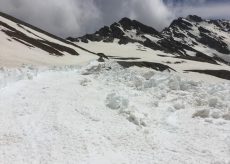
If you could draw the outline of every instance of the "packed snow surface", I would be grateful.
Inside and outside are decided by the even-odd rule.
[[[127,163],[164,164],[170,163],[181,164],[230,164],[230,82],[212,84],[205,82],[196,82],[182,78],[176,74],[166,72],[160,73],[149,69],[133,67],[128,69],[124,69],[114,62],[103,63],[93,62],[87,66],[81,67],[70,66],[66,67],[40,68],[28,66],[15,70],[1,69],[0,76],[0,164],[8,164],[47,163],[64,164],[84,163],[93,164],[98,163],[113,164]]]

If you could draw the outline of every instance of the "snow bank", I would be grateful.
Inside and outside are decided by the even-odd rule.
[[[106,98],[106,106],[111,109],[115,110],[119,110],[119,113],[124,116],[128,120],[134,124],[138,126],[146,126],[146,115],[138,111],[138,109],[134,106],[129,106],[129,99],[126,97],[124,97],[116,93],[110,93],[112,94],[108,94]]]
[[[129,87],[133,87],[139,90],[147,90],[151,88],[160,88],[164,90],[177,90],[188,91],[192,89],[197,87],[201,82],[200,83],[192,81],[186,79],[182,79],[179,75],[167,72],[168,71],[162,72],[158,72],[147,68],[131,67],[133,68],[124,69],[119,65],[115,62],[107,62],[102,66],[100,63],[95,65],[90,65],[89,73],[92,70],[95,70],[92,72],[100,72],[99,70],[104,70],[102,71],[101,72],[105,77],[107,81],[113,80],[119,82],[123,82],[129,86]],[[110,70],[111,68],[111,71],[107,71]],[[85,69],[83,72],[86,71]]]
[[[27,65],[25,65],[20,68],[16,69],[12,69],[6,68],[4,67],[0,68],[0,88],[6,87],[8,85],[12,83],[16,82],[20,80],[24,80],[29,79],[29,80],[33,79],[33,77],[37,76],[38,72],[40,71],[39,69],[32,66]]]
[[[79,66],[72,65],[66,66],[61,66],[43,67],[39,67],[31,65],[23,65],[19,68],[11,68],[1,67],[0,70],[0,89],[5,87],[13,83],[17,82],[21,80],[31,80],[39,74],[43,72],[48,72],[54,71],[52,72],[61,71],[68,71],[77,70],[81,67]]]
[[[174,111],[184,109],[189,104],[196,107],[197,111],[191,117],[209,118],[230,120],[230,98],[229,94],[230,90],[230,83],[225,83],[213,85],[214,84],[207,84],[203,82],[196,82],[182,78],[175,73],[163,72],[159,72],[146,68],[133,67],[126,69],[124,69],[114,61],[108,61],[104,63],[101,63],[97,61],[92,61],[91,63],[83,67],[73,65],[67,66],[41,67],[37,67],[30,65],[24,65],[18,69],[0,68],[0,88],[6,87],[8,85],[21,80],[31,80],[39,74],[43,72],[72,71],[77,71],[83,76],[92,75],[106,83],[114,83],[112,84],[120,83],[124,85],[135,89],[141,92],[149,92],[153,95],[154,106],[158,107],[160,101],[169,95],[173,92],[184,92],[185,96],[192,95],[189,99],[184,99],[178,98],[172,101],[171,104],[170,109]],[[120,110],[129,109],[129,95],[123,95],[113,91],[112,93],[108,94],[105,101],[106,106],[111,109]],[[80,85],[87,86],[91,80],[86,78],[80,81]],[[134,114],[139,112],[134,110],[127,118],[132,118],[134,121],[135,115],[143,115],[141,114]]]
[[[192,106],[197,109],[191,117],[196,118],[198,117],[203,118],[208,118],[229,120],[230,116],[230,83],[210,84],[201,81],[199,82],[192,81],[185,78],[183,78],[175,73],[163,72],[159,72],[151,70],[152,69],[134,67],[126,69],[124,69],[115,62],[108,62],[102,65],[99,62],[98,64],[94,63],[93,68],[94,72],[100,72],[99,78],[106,83],[112,83],[115,85],[119,85],[121,84],[134,89],[138,91],[139,94],[149,94],[153,97],[152,100],[155,107],[159,106],[159,103],[163,100],[170,105],[170,109],[174,111],[188,108],[188,106]],[[112,109],[121,109],[127,108],[127,104],[128,100],[123,98],[122,96],[130,97],[126,93],[118,95],[114,93],[107,95],[106,102],[106,106]],[[167,98],[173,100],[165,100]],[[136,111],[132,112],[135,113]]]
[[[124,110],[120,110],[120,114],[121,114],[126,117],[127,121],[128,120],[132,123],[140,127],[146,127],[147,125],[148,119],[148,115],[137,109],[137,107],[133,106],[130,107]]]
[[[101,63],[97,61],[94,61],[90,62],[90,64],[82,68],[84,69],[81,70],[81,74],[83,75],[87,75],[99,73],[102,69],[103,67],[104,69],[104,63]]]
[[[118,95],[116,93],[112,93],[108,95],[107,94],[106,102],[106,106],[112,109],[116,109],[114,110],[120,109],[124,109],[128,107],[129,103],[128,99]]]

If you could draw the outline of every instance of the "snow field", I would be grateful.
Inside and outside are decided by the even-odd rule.
[[[161,164],[170,163],[180,164],[191,163],[230,164],[230,122],[229,118],[230,110],[230,83],[211,84],[204,82],[197,82],[191,81],[169,72],[157,72],[149,69],[134,67],[127,69],[123,69],[115,62],[99,63],[95,61],[84,67],[58,67],[41,71],[35,71],[34,78],[27,78],[27,72],[34,72],[34,68],[26,68],[24,80],[12,83],[0,90],[0,163],[68,163],[157,163]],[[4,70],[4,74],[9,71]]]

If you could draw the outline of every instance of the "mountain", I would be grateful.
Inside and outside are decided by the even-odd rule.
[[[136,42],[140,41],[144,42],[147,37],[145,37],[145,35],[149,35],[153,36],[157,38],[161,38],[161,34],[157,31],[151,27],[145,25],[135,20],[131,20],[128,18],[123,18],[117,23],[113,23],[110,27],[106,26],[102,28],[93,34],[88,34],[82,37],[78,38],[70,38],[72,37],[67,38],[67,40],[74,41],[80,41],[88,43],[88,40],[93,41],[113,42],[115,38],[119,40],[118,44],[126,44],[130,42]]]
[[[53,35],[36,27],[3,13],[0,13],[0,51],[1,49],[0,58],[0,66],[8,66],[10,67],[19,66],[23,64],[48,65],[60,65],[77,64],[87,62],[90,60],[96,59],[99,57],[93,52],[89,51],[66,40]]]
[[[227,79],[230,79],[229,67],[230,57],[230,21],[224,20],[205,20],[195,15],[190,15],[185,18],[179,18],[173,21],[170,26],[160,32],[149,26],[143,24],[135,20],[131,20],[128,18],[124,18],[110,26],[106,26],[100,29],[93,34],[87,34],[81,37],[74,38],[72,37],[67,38],[67,40],[93,51],[99,51],[109,56],[114,59],[117,59],[119,63],[126,67],[133,66],[133,65],[150,67],[155,69],[164,70],[166,69],[184,73],[193,72],[198,72],[212,75]]]
[[[218,57],[228,62],[230,61],[229,54],[230,56],[230,21],[222,20],[203,20],[201,17],[189,15],[187,18],[180,18],[176,20],[173,21],[171,25],[162,32],[163,36],[170,37],[177,41],[193,48],[198,51],[202,52],[212,57]]]
[[[119,21],[100,29],[93,34],[88,34],[84,36],[75,38],[71,37],[64,39],[58,37],[6,14],[0,12],[0,46],[1,50],[0,57],[0,67],[6,66],[11,67],[19,66],[23,64],[42,65],[77,65],[87,63],[92,60],[105,61],[105,57],[116,61],[122,66],[126,68],[131,66],[146,67],[161,71],[167,70],[172,72],[176,72],[192,78],[197,77],[204,78],[200,73],[210,75],[229,80],[230,78],[229,68],[230,54],[230,23],[226,20],[205,20],[197,16],[191,15],[185,18],[179,18],[173,21],[170,26],[160,32],[151,27],[137,21],[128,18],[124,18]]]
[[[229,29],[227,21],[211,21],[192,16],[177,19],[167,28],[160,32],[139,22],[125,18],[109,27],[105,27],[94,34],[76,38],[63,39],[2,13],[0,17],[0,164],[36,164],[40,163],[51,164],[93,164],[97,163],[112,164],[148,164],[152,163],[161,164],[230,164],[230,83],[228,57],[229,35]]]

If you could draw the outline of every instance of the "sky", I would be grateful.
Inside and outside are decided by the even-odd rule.
[[[0,11],[4,12],[47,31],[61,37],[66,37],[70,36],[74,37],[81,36],[87,33],[93,33],[104,25],[109,25],[119,20],[124,17],[128,17],[132,19],[135,19],[160,31],[161,30],[169,25],[173,19],[182,16],[186,16],[190,14],[194,14],[206,18],[230,19],[230,0],[44,0],[0,0]]]

